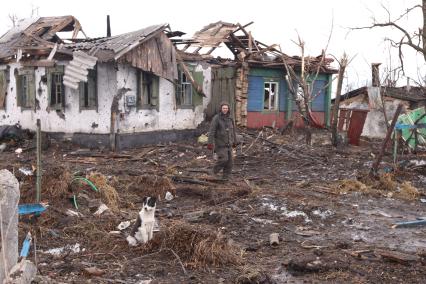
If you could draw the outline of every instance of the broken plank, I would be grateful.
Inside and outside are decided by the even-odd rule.
[[[419,256],[400,252],[395,251],[391,251],[381,250],[378,249],[373,252],[378,256],[380,256],[384,259],[400,263],[406,263],[410,262],[419,261],[420,260]]]
[[[171,176],[171,179],[175,182],[186,183],[202,185],[211,185],[211,183],[188,177],[180,176]]]

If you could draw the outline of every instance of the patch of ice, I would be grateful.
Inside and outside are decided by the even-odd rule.
[[[322,211],[319,209],[312,211],[312,214],[321,217],[321,219],[325,219],[330,216],[334,214],[332,211],[327,209],[328,210]]]
[[[277,211],[278,210],[278,206],[275,205],[270,203],[264,203],[266,202],[262,203],[263,208],[264,207],[268,207],[270,210],[274,211]]]
[[[290,211],[288,211],[286,207],[281,207],[282,215],[283,215],[289,218],[293,218],[299,216],[300,216],[304,217],[305,221],[305,223],[309,223],[312,222],[311,220],[305,212],[296,210]]]
[[[268,224],[273,224],[273,221],[272,220],[257,218],[251,218],[252,220],[259,223]]]
[[[44,252],[44,253],[49,254],[56,256],[59,256],[66,251],[69,251],[73,253],[78,253],[81,251],[85,251],[85,248],[81,249],[79,243],[74,244],[76,245],[68,245],[64,247],[50,249]]]

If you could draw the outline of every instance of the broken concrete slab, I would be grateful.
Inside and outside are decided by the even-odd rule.
[[[2,284],[12,267],[14,267],[18,260],[18,205],[20,196],[18,179],[9,171],[7,170],[0,170],[0,213],[1,247],[0,254],[5,256],[0,258],[0,282]]]
[[[10,272],[9,279],[6,283],[9,284],[28,284],[32,283],[32,282],[35,277],[37,273],[37,269],[35,265],[30,261],[26,259],[23,259],[13,267]]]

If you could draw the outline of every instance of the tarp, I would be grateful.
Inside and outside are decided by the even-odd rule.
[[[399,116],[395,128],[401,130],[402,134],[402,138],[406,141],[410,148],[415,148],[415,137],[414,132],[417,132],[418,140],[418,145],[426,145],[426,128],[418,126],[424,126],[426,123],[426,119],[425,108],[423,107],[411,111],[405,114]]]

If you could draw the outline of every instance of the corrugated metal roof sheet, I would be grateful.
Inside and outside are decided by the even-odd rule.
[[[85,53],[81,51],[75,51],[73,54],[73,60],[68,63],[70,64],[65,67],[65,73],[63,77],[63,81],[64,85],[73,89],[78,89],[78,83],[82,81],[87,82],[88,69],[93,69],[96,63],[97,59],[96,57],[90,56]]]
[[[155,25],[136,31],[114,36],[89,40],[82,42],[65,44],[64,47],[68,49],[72,49],[73,51],[82,50],[93,50],[92,54],[97,56],[98,50],[109,50],[114,53],[110,59],[113,59],[115,55],[116,55],[135,44],[139,44],[150,35],[163,30],[169,25],[166,24],[161,24],[159,25]]]

